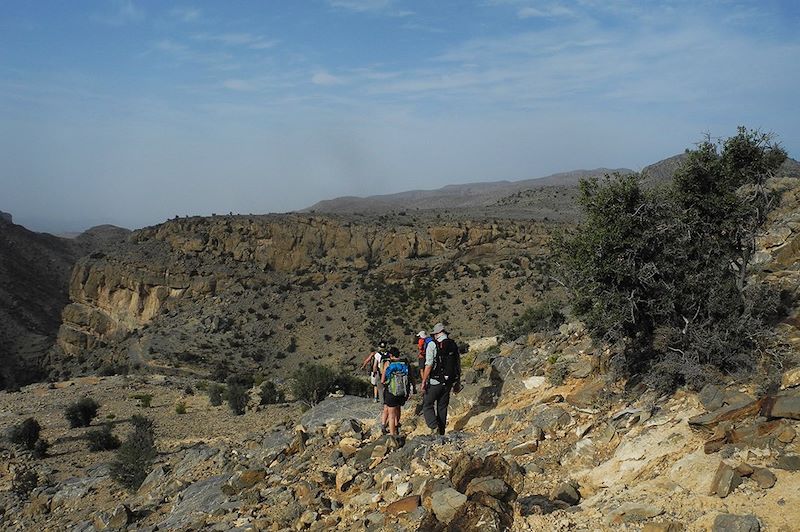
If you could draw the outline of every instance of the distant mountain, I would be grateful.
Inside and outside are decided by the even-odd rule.
[[[450,185],[434,190],[415,190],[390,194],[365,197],[343,197],[319,202],[304,211],[327,213],[379,213],[397,210],[407,210],[439,208],[452,209],[490,207],[503,198],[523,190],[555,186],[564,187],[574,187],[583,178],[600,176],[613,172],[629,173],[633,170],[623,168],[615,169],[600,168],[592,170],[579,170],[551,175],[546,177],[517,181],[503,181]]]
[[[23,384],[41,377],[38,373],[38,360],[53,345],[61,320],[61,312],[69,301],[68,288],[70,276],[75,263],[81,256],[113,247],[120,238],[125,238],[130,231],[111,226],[95,228],[72,240],[57,237],[49,234],[33,232],[20,225],[13,224],[11,214],[3,213],[0,217],[0,388]]]
[[[347,196],[318,202],[303,212],[351,214],[379,214],[406,210],[445,209],[469,209],[472,217],[476,216],[508,218],[530,217],[535,219],[568,220],[577,216],[577,206],[574,201],[578,184],[581,179],[615,173],[631,173],[635,171],[625,168],[610,169],[600,168],[592,170],[578,170],[555,174],[545,177],[516,181],[503,181],[450,185],[434,190],[417,190],[365,197]],[[671,180],[688,156],[684,153],[659,161],[644,168],[641,172],[647,182],[653,184]],[[800,177],[800,162],[788,158],[778,174],[784,177]]]

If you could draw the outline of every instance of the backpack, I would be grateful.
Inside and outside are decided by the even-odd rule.
[[[410,395],[411,387],[408,364],[400,361],[390,362],[385,371],[386,379],[385,390],[397,397],[407,397]]]
[[[440,342],[436,342],[437,350],[430,376],[440,382],[453,382],[460,379],[460,355],[458,346],[454,340],[448,338]]]

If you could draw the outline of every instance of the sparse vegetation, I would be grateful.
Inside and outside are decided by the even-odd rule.
[[[213,406],[220,406],[223,401],[223,396],[225,393],[225,386],[217,383],[212,383],[208,385],[207,390],[210,403]]]
[[[153,397],[153,394],[135,394],[131,396],[131,398],[137,400],[140,407],[145,408],[150,408]]]
[[[180,401],[175,404],[175,410],[176,414],[181,415],[183,415],[187,413],[187,407],[185,402],[184,401]]]
[[[269,381],[267,380],[262,383],[260,387],[260,404],[264,405],[281,403],[285,401],[285,397],[283,392],[279,390],[273,381]]]
[[[41,430],[40,424],[33,418],[27,418],[19,424],[13,427],[10,431],[9,436],[9,440],[13,443],[29,450],[33,450],[39,438]]]
[[[65,411],[65,416],[71,428],[86,427],[90,426],[92,421],[97,415],[100,405],[94,399],[88,398],[84,398],[68,406]]]
[[[91,452],[96,452],[116,449],[120,447],[121,443],[118,437],[114,435],[110,424],[106,423],[100,429],[87,432],[86,436],[88,443],[88,447]]]
[[[316,404],[323,400],[336,383],[337,376],[331,369],[326,366],[318,364],[309,364],[295,371],[293,378],[292,390],[296,399],[312,405]]]
[[[111,467],[111,477],[130,491],[134,491],[139,488],[151,469],[156,455],[155,439],[152,420],[142,416],[134,415],[131,420],[134,429],[117,451],[115,459]]]
[[[501,341],[512,341],[521,336],[534,332],[539,332],[556,330],[565,321],[565,317],[561,310],[563,302],[551,296],[534,305],[529,307],[518,317],[509,323],[498,326],[498,330]]]

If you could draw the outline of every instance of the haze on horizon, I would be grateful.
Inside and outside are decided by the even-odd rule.
[[[640,167],[683,151],[706,134],[729,137],[739,124],[774,132],[792,157],[800,153],[800,125],[795,94],[800,83],[800,4],[789,0],[699,2],[684,0],[641,2],[634,0],[475,0],[455,1],[347,0],[164,3],[153,0],[99,0],[76,3],[46,1],[2,3],[0,10],[0,208],[31,229],[54,232],[75,231],[106,222],[135,229],[184,214],[285,212],[341,195],[368,195],[478,181],[519,180],[582,168]]]

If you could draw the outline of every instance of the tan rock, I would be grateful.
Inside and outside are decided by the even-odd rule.
[[[400,499],[390,504],[383,509],[383,512],[389,515],[395,515],[412,512],[420,506],[421,500],[418,495],[412,495]]]
[[[784,389],[793,387],[800,386],[800,367],[796,367],[789,370],[783,373],[781,381],[781,388]]]

